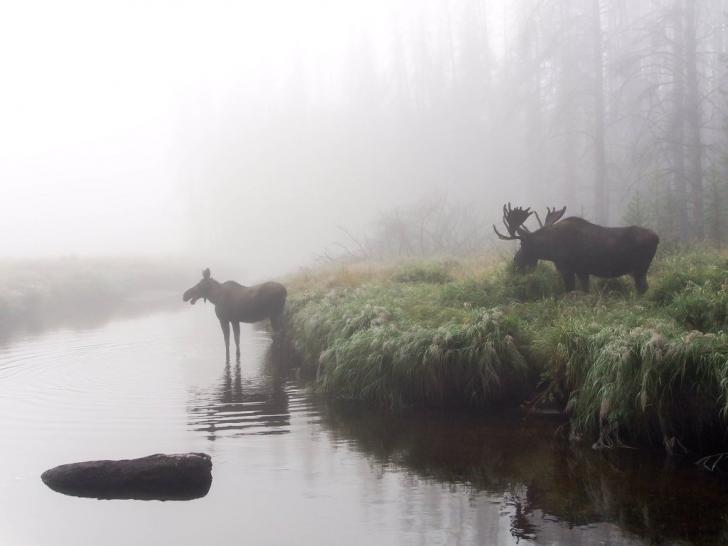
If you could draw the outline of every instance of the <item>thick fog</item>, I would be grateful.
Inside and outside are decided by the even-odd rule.
[[[183,256],[202,266],[235,268],[252,276],[273,275],[344,254],[377,254],[411,221],[431,233],[433,251],[443,254],[495,247],[490,230],[506,200],[526,206],[567,205],[570,212],[606,224],[640,223],[654,227],[667,239],[724,239],[723,210],[727,206],[725,129],[726,4],[724,0],[529,0],[522,2],[466,0],[282,0],[265,2],[16,2],[0,7],[0,228],[1,257],[84,255]]]

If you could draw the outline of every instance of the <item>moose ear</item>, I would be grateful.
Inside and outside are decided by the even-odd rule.
[[[552,210],[547,206],[547,212],[546,219],[544,223],[547,227],[559,221],[564,214],[566,210],[566,205],[561,210],[557,210],[555,206]]]
[[[557,212],[556,219],[554,220],[555,222],[561,219],[565,213],[567,207],[565,205],[563,208],[558,211]]]
[[[209,279],[211,275],[210,270],[211,269],[207,268],[203,270],[202,274],[204,279]]]

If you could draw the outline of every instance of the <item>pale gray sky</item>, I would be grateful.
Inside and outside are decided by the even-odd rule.
[[[191,207],[188,169],[219,153],[215,148],[231,146],[218,126],[209,140],[210,124],[224,124],[228,118],[268,101],[287,85],[291,72],[303,68],[315,77],[305,79],[317,101],[344,101],[340,79],[353,70],[345,62],[357,35],[365,35],[375,61],[384,63],[391,48],[392,25],[399,13],[414,18],[438,17],[437,2],[374,0],[169,1],[107,2],[74,0],[63,2],[33,0],[0,4],[0,256],[116,254],[193,254],[187,213]],[[278,243],[289,237],[293,243],[286,260],[270,259],[278,268],[295,263],[329,242],[322,235],[349,221],[358,228],[376,212],[378,187],[368,190],[363,179],[343,188],[316,188],[288,173],[280,179],[248,177],[246,169],[224,164],[216,173],[205,166],[201,178],[230,177],[233,184],[250,184],[252,223],[266,220],[268,207],[283,200],[286,206],[306,205],[290,217],[297,222],[293,233],[276,235]],[[410,188],[400,188],[399,201],[412,197]],[[326,201],[334,198],[341,192],[342,206]]]

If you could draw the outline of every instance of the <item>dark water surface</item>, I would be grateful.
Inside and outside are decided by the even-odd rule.
[[[242,364],[223,364],[222,337],[210,306],[198,305],[180,312],[111,322],[95,329],[56,331],[6,339],[0,342],[0,546],[93,545],[374,544],[378,546],[414,544],[572,544],[728,543],[728,485],[716,477],[658,456],[627,450],[605,453],[563,444],[553,439],[553,424],[445,413],[388,414],[346,405],[330,406],[308,395],[292,374],[284,371],[268,332],[242,327]],[[93,459],[124,458],[200,450],[213,457],[213,484],[207,497],[188,502],[102,501],[64,496],[45,487],[39,476],[44,470],[62,463]]]

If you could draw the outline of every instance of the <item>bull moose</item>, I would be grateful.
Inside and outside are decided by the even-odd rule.
[[[547,214],[543,223],[537,213],[529,208],[512,207],[510,203],[503,206],[503,221],[509,235],[502,235],[493,224],[493,229],[501,240],[519,240],[521,245],[514,258],[515,267],[520,273],[535,266],[539,260],[552,261],[562,277],[567,291],[575,290],[575,277],[578,277],[584,291],[589,292],[589,274],[608,279],[628,274],[632,276],[638,293],[643,294],[648,288],[646,275],[659,243],[659,237],[651,230],[639,226],[619,227],[602,227],[577,216],[560,220],[567,209],[547,208]],[[532,232],[523,224],[534,213],[541,228]]]
[[[221,283],[211,277],[209,267],[202,272],[203,278],[194,286],[186,291],[183,296],[183,301],[193,304],[200,298],[211,301],[215,306],[215,312],[220,322],[224,337],[226,353],[226,362],[230,361],[229,343],[230,331],[230,325],[232,325],[236,347],[236,356],[240,358],[240,322],[251,323],[269,319],[274,332],[280,331],[283,325],[283,314],[287,293],[286,289],[282,284],[275,282],[268,282],[248,288],[234,281],[228,281]]]

